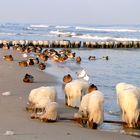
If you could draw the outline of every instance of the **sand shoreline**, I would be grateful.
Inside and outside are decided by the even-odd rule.
[[[26,140],[35,140],[33,139],[43,140],[47,139],[52,140],[64,140],[62,139],[69,140],[75,139],[82,140],[89,139],[102,140],[100,139],[108,140],[113,139],[118,140],[122,139],[125,140],[138,139],[131,136],[124,135],[116,132],[108,132],[83,128],[75,122],[69,121],[62,121],[54,123],[43,123],[38,120],[30,120],[30,113],[26,112],[25,108],[26,106],[28,96],[31,89],[42,86],[53,85],[57,85],[57,77],[54,76],[42,71],[37,70],[37,68],[33,66],[25,68],[19,67],[17,62],[23,59],[21,56],[21,54],[12,50],[6,50],[0,49],[0,113],[0,139],[5,140],[11,139]],[[62,117],[72,117],[74,112],[77,110],[65,107],[64,102],[61,100],[57,101],[60,105],[60,112]],[[35,77],[35,82],[29,84],[22,81],[23,77],[27,72]],[[14,62],[8,62],[3,60],[2,57],[7,54],[12,54],[14,58]],[[5,132],[11,130],[14,132],[14,135],[8,136],[4,135]],[[8,91],[12,94],[9,96],[3,96],[2,93]]]

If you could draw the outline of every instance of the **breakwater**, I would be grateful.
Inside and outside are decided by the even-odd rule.
[[[100,42],[96,41],[78,41],[62,40],[42,40],[44,41],[38,40],[0,40],[0,45],[1,49],[3,47],[22,46],[39,46],[45,48],[105,48],[103,49],[110,48],[110,49],[117,48],[140,48],[140,41],[108,41],[104,42],[98,41]]]

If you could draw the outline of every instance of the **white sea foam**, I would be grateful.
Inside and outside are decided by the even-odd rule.
[[[37,24],[35,25],[30,25],[31,28],[48,28],[50,26],[41,24]]]
[[[72,26],[65,26],[58,25],[54,28],[62,29],[61,28],[67,29],[65,28],[70,28]]]
[[[24,36],[51,36],[48,34],[42,34],[30,33],[21,33],[17,35]]]
[[[88,40],[101,41],[140,41],[139,39],[135,38],[120,38],[122,37],[118,38],[120,37],[116,38],[118,37],[103,36],[95,36],[88,34],[84,34],[86,35],[73,36],[71,37],[78,38]]]
[[[64,37],[68,36],[71,36],[71,32],[64,32],[57,30],[55,31],[50,31],[50,34],[53,34],[59,36],[66,36]]]
[[[11,135],[15,135],[14,131],[10,130],[7,130],[4,134],[4,135],[9,136]]]
[[[33,28],[31,27],[27,27],[24,29],[29,30],[33,30]],[[35,28],[34,30],[36,30]]]
[[[9,91],[1,93],[3,96],[10,96],[12,94],[10,93],[12,92]]]
[[[102,37],[98,36],[94,36],[87,34],[83,35],[77,36],[72,36],[75,38],[85,39],[92,40],[103,40],[101,41],[108,40],[112,40],[113,38],[108,36]]]
[[[134,38],[114,38],[115,41],[140,41],[140,39]]]
[[[74,28],[77,30],[82,30],[93,31],[106,32],[140,32],[140,30],[134,29],[117,29],[105,28],[101,28],[87,27],[82,27],[78,26]]]

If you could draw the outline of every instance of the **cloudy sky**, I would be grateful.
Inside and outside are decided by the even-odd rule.
[[[140,0],[0,0],[0,22],[9,22],[30,23],[38,23],[57,24],[140,24]]]

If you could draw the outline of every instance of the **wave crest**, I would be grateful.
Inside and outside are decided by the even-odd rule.
[[[50,25],[38,24],[34,24],[29,26],[32,28],[48,28],[49,26]]]
[[[140,30],[134,29],[120,29],[106,28],[101,28],[87,27],[80,27],[78,26],[74,28],[77,30],[83,30],[92,31],[105,32],[134,32],[132,33],[136,32],[140,32]]]
[[[101,41],[140,41],[139,39],[135,38],[126,38],[120,37],[116,38],[118,37],[103,36],[95,36],[87,34],[84,35],[74,36],[71,37],[78,38],[88,40]]]

